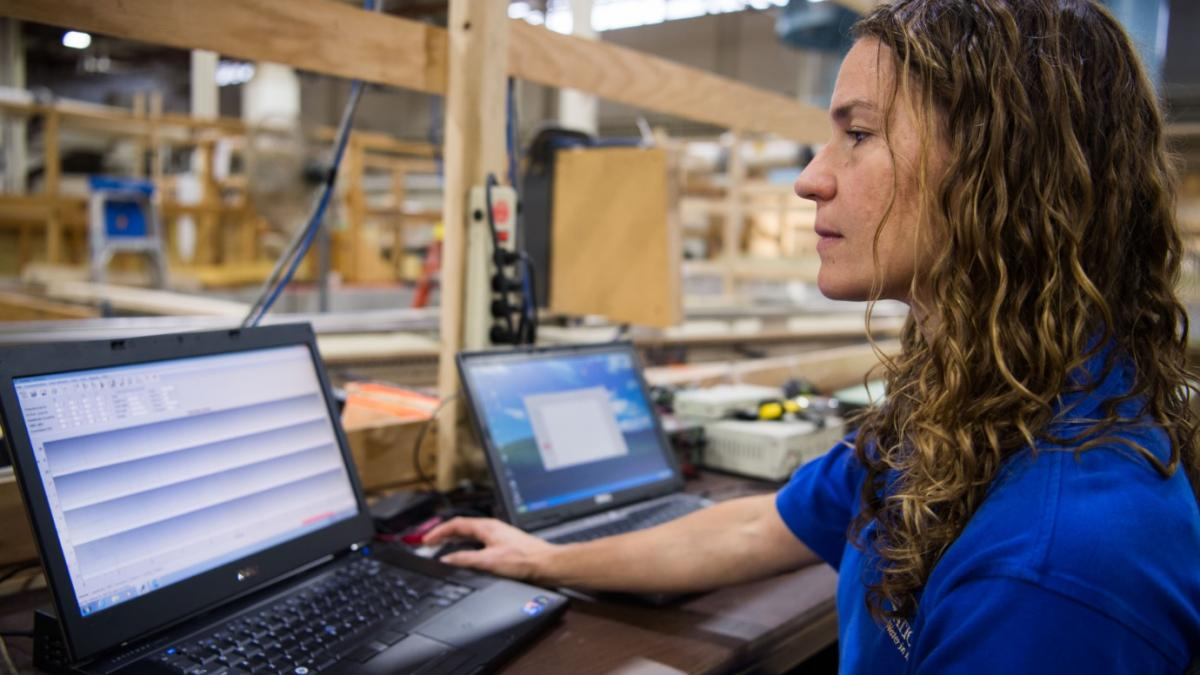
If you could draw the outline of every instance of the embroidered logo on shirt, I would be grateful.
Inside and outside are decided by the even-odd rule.
[[[902,619],[892,618],[887,621],[885,628],[894,645],[907,662],[911,649],[912,628],[906,619]]]

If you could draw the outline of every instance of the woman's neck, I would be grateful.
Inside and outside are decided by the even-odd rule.
[[[911,299],[905,302],[910,308],[910,312],[916,324],[918,329],[926,343],[930,342],[937,331],[940,320],[936,313],[932,311],[928,303]]]

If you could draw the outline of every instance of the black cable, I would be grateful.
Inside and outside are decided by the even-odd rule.
[[[507,112],[506,137],[509,163],[508,161],[509,184],[516,189],[517,183],[517,170],[519,159],[519,147],[517,143],[517,121],[516,98],[515,92],[516,82],[515,78],[509,77],[508,81],[507,96]]]
[[[538,321],[537,310],[537,299],[536,285],[537,287],[536,267],[531,256],[522,251],[526,263],[529,282],[529,287],[526,300],[528,304],[530,320],[530,324],[527,343],[531,345],[536,344],[537,338]]]
[[[13,566],[3,573],[0,573],[0,585],[23,571],[38,567],[39,563],[36,561],[30,561],[25,563],[21,563]]]
[[[523,262],[525,268],[522,280],[522,310],[521,318],[514,334],[511,315],[507,313],[503,316],[507,333],[515,344],[535,344],[537,324],[536,309],[536,285],[535,266],[531,257],[524,251],[517,251],[514,255],[501,247],[493,215],[492,189],[497,186],[498,182],[494,174],[489,173],[486,178],[485,193],[485,206],[487,213],[487,220],[493,245],[493,263],[496,269],[495,273],[499,282],[496,286],[501,296],[501,302],[507,307],[507,280],[504,270],[509,263],[519,260]]]
[[[485,182],[485,198],[486,220],[488,224],[493,247],[492,254],[492,260],[495,270],[495,278],[497,282],[495,289],[499,296],[499,301],[504,312],[500,317],[493,311],[493,318],[503,320],[505,325],[504,329],[509,340],[516,342],[520,339],[515,335],[508,303],[507,279],[504,270],[508,262],[505,249],[502,248],[494,221],[492,191],[499,183],[494,173],[488,173]]]
[[[350,95],[343,112],[335,140],[332,161],[321,190],[314,204],[305,227],[297,231],[284,254],[277,263],[241,325],[244,328],[257,325],[267,313],[291,279],[315,238],[316,233],[322,225],[325,213],[330,202],[356,110],[364,88],[362,81],[356,80],[352,82]],[[280,276],[280,270],[287,270],[284,274]]]
[[[293,258],[308,230],[308,224],[296,231],[281,255],[277,260],[271,272],[263,283],[256,298],[241,325],[244,328],[250,325],[253,320],[258,316],[265,301],[279,281],[283,272]],[[310,222],[320,204],[322,193],[319,193],[313,197],[313,204],[310,210]]]
[[[11,675],[18,675],[19,672],[12,659],[10,654],[4,637],[0,637],[0,656],[3,660],[4,666]]]
[[[524,264],[525,270],[523,297],[523,323],[528,322],[527,328],[522,338],[523,343],[531,345],[536,344],[537,326],[536,281],[536,269],[533,258],[524,250],[518,252],[518,256]]]

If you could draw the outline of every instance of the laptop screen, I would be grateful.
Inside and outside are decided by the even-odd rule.
[[[14,385],[81,614],[90,615],[357,514],[358,505],[309,348],[304,344],[217,355],[183,358],[140,364],[17,378]]]
[[[520,353],[467,357],[461,364],[483,434],[487,434],[504,483],[517,516],[583,501],[601,503],[613,493],[671,479],[675,473],[664,448],[631,351],[624,347],[609,348],[605,351]]]

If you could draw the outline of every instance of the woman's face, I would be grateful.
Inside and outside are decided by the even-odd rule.
[[[911,303],[910,286],[921,258],[917,233],[918,205],[917,172],[921,135],[903,92],[897,92],[888,139],[883,138],[883,110],[892,89],[895,73],[892,51],[873,39],[858,40],[842,63],[832,97],[830,115],[834,134],[796,180],[795,194],[817,203],[815,230],[821,238],[817,248],[821,261],[817,285],[826,297],[843,300],[867,300],[875,273],[872,256],[872,241],[895,192],[895,201],[878,241],[879,277],[882,282],[882,297]],[[939,164],[939,148],[930,149],[932,164]],[[895,165],[889,152],[889,143],[895,155]]]

